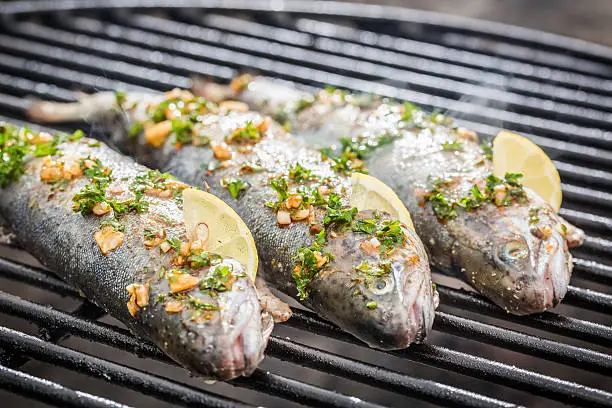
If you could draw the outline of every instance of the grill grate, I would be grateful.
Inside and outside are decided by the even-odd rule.
[[[154,407],[163,402],[186,406],[280,406],[297,405],[345,407],[405,406],[407,399],[416,406],[431,404],[480,407],[548,404],[551,400],[583,406],[612,406],[612,294],[612,241],[608,239],[612,217],[612,105],[612,49],[534,31],[407,10],[325,2],[211,1],[210,9],[185,7],[201,6],[198,1],[179,1],[169,8],[160,2],[131,0],[126,2],[72,1],[5,4],[0,9],[0,115],[10,121],[24,120],[24,96],[69,101],[74,99],[73,90],[93,91],[120,88],[141,91],[160,91],[175,87],[189,87],[192,73],[228,80],[245,68],[289,80],[303,87],[330,85],[404,99],[449,112],[463,124],[489,136],[502,127],[520,131],[542,146],[555,160],[565,183],[563,216],[588,231],[584,247],[577,249],[574,279],[563,304],[554,311],[530,317],[509,316],[478,295],[453,288],[454,280],[439,286],[441,304],[429,343],[390,353],[371,350],[311,313],[298,309],[288,323],[277,328],[269,343],[266,360],[253,376],[211,386],[190,378],[157,348],[134,337],[78,295],[77,291],[47,272],[13,260],[16,252],[0,252],[0,278],[7,283],[0,295],[0,310],[4,315],[0,329],[0,385],[18,395],[62,407],[142,405],[136,393],[99,393],[104,382],[147,395]],[[55,372],[40,369],[40,362],[98,379],[85,388],[79,378],[71,382]],[[70,300],[71,306],[45,307]],[[138,11],[121,8],[128,4]]]

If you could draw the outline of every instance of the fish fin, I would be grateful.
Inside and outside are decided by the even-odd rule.
[[[562,224],[566,226],[566,231],[565,235],[568,247],[571,248],[577,247],[582,245],[584,241],[585,235],[584,231],[568,222],[564,219],[560,217]]]
[[[114,92],[102,92],[93,94],[83,94],[79,97],[78,102],[71,102],[67,103],[51,101],[31,100],[27,112],[29,118],[39,122],[53,123],[88,120],[100,113],[104,113],[116,105],[116,96]]]
[[[214,82],[211,78],[204,76],[199,75],[195,76],[192,76],[192,91],[195,95],[203,97],[213,102],[220,102],[224,100],[232,99],[236,98],[236,94],[229,85],[225,85]]]
[[[255,283],[262,310],[270,315],[273,319],[275,323],[283,322],[287,320],[292,316],[292,312],[288,304],[287,304],[274,295],[263,278],[257,277]]]

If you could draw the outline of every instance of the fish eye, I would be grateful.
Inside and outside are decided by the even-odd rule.
[[[392,278],[388,277],[380,277],[370,283],[369,288],[372,293],[376,295],[380,295],[388,293],[393,290],[394,282]]]
[[[515,240],[508,242],[501,246],[499,256],[502,261],[507,262],[513,262],[518,261],[524,259],[528,256],[529,252],[527,245],[524,241]]]

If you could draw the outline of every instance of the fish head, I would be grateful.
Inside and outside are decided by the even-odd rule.
[[[221,381],[252,374],[263,358],[268,339],[273,327],[272,318],[262,311],[254,284],[244,271],[244,267],[236,261],[226,258],[217,267],[230,266],[234,279],[231,289],[213,294],[199,288],[180,294],[189,299],[184,309],[174,317],[169,317],[173,325],[179,325],[180,329],[165,337],[176,343],[160,345],[166,352],[197,375],[210,380]],[[201,275],[202,281],[216,267],[212,267]],[[167,329],[171,331],[170,324]]]
[[[455,240],[452,250],[454,267],[461,270],[469,282],[480,292],[499,306],[511,313],[521,315],[541,312],[556,306],[565,295],[571,275],[572,265],[572,258],[567,246],[563,221],[558,217],[550,206],[534,194],[530,193],[529,204],[500,207],[489,205],[474,212],[467,212],[452,222],[459,223],[458,228],[454,228]]]
[[[411,343],[423,341],[432,327],[437,293],[433,291],[428,259],[422,243],[414,231],[405,225],[400,225],[406,239],[386,255],[383,249],[372,251],[366,247],[373,236],[348,230],[341,233],[334,238],[328,238],[327,248],[334,258],[315,278],[310,284],[310,304],[316,312],[365,342],[371,347],[381,349],[398,349],[407,347]],[[371,212],[360,212],[358,216],[371,217]],[[386,213],[381,217],[391,219]]]

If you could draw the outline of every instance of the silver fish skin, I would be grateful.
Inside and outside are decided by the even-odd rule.
[[[321,179],[329,178],[346,205],[351,192],[350,177],[337,174],[327,163],[321,161],[320,154],[287,135],[281,126],[271,122],[262,140],[251,146],[243,154],[235,150],[231,161],[212,171],[207,170],[210,164],[216,162],[210,147],[187,144],[178,149],[171,135],[161,148],[154,148],[147,144],[143,134],[130,138],[128,132],[134,122],[144,119],[146,107],[159,102],[164,96],[127,95],[126,105],[132,107],[124,112],[117,110],[112,94],[96,94],[83,98],[78,104],[64,105],[44,102],[33,105],[30,113],[33,118],[46,121],[76,119],[84,113],[88,121],[99,122],[110,132],[112,141],[124,152],[133,155],[143,163],[169,172],[184,182],[205,187],[234,208],[252,231],[258,250],[261,266],[258,273],[268,283],[284,293],[288,294],[372,347],[382,349],[401,349],[415,342],[422,342],[432,327],[437,293],[433,290],[426,252],[414,230],[402,226],[406,238],[405,243],[393,252],[389,274],[366,284],[355,268],[364,261],[374,264],[381,261],[381,254],[367,255],[359,247],[369,236],[349,230],[334,236],[327,231],[327,249],[334,257],[314,278],[308,286],[310,293],[306,299],[299,299],[297,287],[293,275],[296,255],[299,249],[313,246],[315,238],[306,222],[294,222],[288,227],[279,227],[275,212],[263,204],[269,201],[275,202],[279,196],[270,186],[270,178],[287,173],[292,164],[299,163]],[[256,112],[233,112],[218,114],[205,114],[199,120],[203,133],[215,144],[221,144],[231,132],[249,123],[260,124],[266,119]],[[235,178],[240,178],[250,187],[236,200],[222,185]],[[236,172],[245,163],[255,164],[266,171],[248,172]],[[324,215],[319,208],[313,210],[320,223]],[[371,211],[358,214],[364,217],[371,216]],[[382,214],[383,220],[390,217],[386,214]]]
[[[240,77],[229,87],[202,80],[196,84],[195,92],[212,100],[231,99],[243,101],[251,107],[289,124],[293,133],[318,146],[338,145],[341,138],[358,139],[375,145],[381,135],[391,136],[392,142],[374,149],[365,159],[369,172],[392,187],[412,214],[416,230],[426,245],[431,265],[445,270],[464,280],[492,301],[510,313],[520,315],[542,312],[556,306],[564,297],[571,277],[572,259],[567,247],[580,245],[585,234],[558,216],[548,204],[532,191],[526,189],[527,203],[503,207],[487,204],[473,211],[460,210],[456,218],[440,222],[430,203],[423,200],[423,194],[431,180],[437,178],[454,180],[448,194],[457,199],[468,195],[476,183],[483,190],[487,175],[492,174],[492,162],[487,159],[473,132],[452,126],[445,117],[439,117],[441,123],[433,123],[421,110],[415,110],[413,121],[424,125],[402,128],[403,105],[370,95],[353,95],[336,91],[310,94],[298,90],[286,82],[262,77],[250,78]],[[538,222],[530,221],[530,215],[537,211]],[[457,140],[460,144],[459,150],[451,147]]]
[[[228,266],[236,280],[231,289],[214,297],[195,288],[181,293],[191,299],[218,306],[219,310],[211,312],[211,318],[203,320],[194,319],[194,311],[188,305],[181,313],[169,314],[159,296],[166,296],[170,290],[168,279],[159,275],[160,268],[172,269],[172,254],[161,252],[159,248],[147,249],[144,245],[143,229],[147,226],[163,226],[169,236],[185,236],[182,211],[173,198],[146,197],[150,207],[145,213],[121,215],[120,222],[125,227],[122,245],[104,256],[93,236],[112,215],[84,216],[73,211],[73,197],[90,181],[83,175],[66,183],[63,190],[52,190],[52,186],[41,180],[41,171],[46,159],[72,161],[87,158],[98,159],[111,170],[114,181],[111,185],[115,192],[124,191],[117,199],[130,200],[129,186],[137,176],[147,173],[148,169],[94,140],[84,138],[79,141],[58,144],[59,152],[52,157],[35,157],[31,154],[25,156],[25,173],[17,180],[0,190],[0,215],[7,228],[14,233],[19,246],[33,255],[43,264],[80,290],[86,297],[123,323],[134,333],[153,342],[171,357],[196,375],[212,380],[225,380],[251,374],[263,358],[267,340],[273,326],[272,318],[262,313],[254,285],[246,275],[244,267],[234,260],[226,258],[219,265],[191,270],[192,275],[204,279],[216,268]],[[133,318],[126,306],[131,296],[126,289],[131,284],[148,284],[149,298]],[[12,132],[14,128],[8,124],[0,123],[0,132]]]

